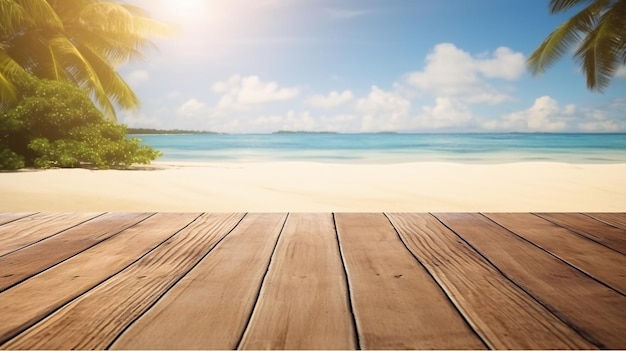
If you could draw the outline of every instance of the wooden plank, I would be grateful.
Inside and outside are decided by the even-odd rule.
[[[287,215],[281,214],[248,214],[236,228],[204,259],[178,283],[152,308],[126,330],[110,347],[115,349],[236,349],[250,316],[277,240]]]
[[[0,294],[0,314],[2,318],[0,325],[0,344],[47,316],[51,312],[112,276],[132,263],[197,218],[199,214],[187,213],[183,214],[171,213],[159,213],[154,216],[99,244],[5,291]]]
[[[594,218],[621,229],[626,230],[626,213],[586,213],[586,215]]]
[[[150,216],[146,213],[109,213],[69,229],[59,234],[36,243],[21,250],[15,251],[4,256],[0,257],[0,267],[2,267],[0,277],[0,292],[86,249],[120,232]]]
[[[287,220],[285,227],[277,246],[253,313],[240,345],[239,349],[356,349],[356,335],[349,304],[348,291],[333,220],[332,214],[291,214]]]
[[[32,212],[3,212],[5,213],[0,213],[0,225],[3,225],[14,221],[23,218],[34,215],[36,213]]]
[[[480,214],[435,214],[441,221],[469,243],[509,278],[532,295],[560,318],[565,321],[598,347],[623,350],[626,346],[626,297],[607,287],[515,235]]]
[[[100,214],[90,213],[42,213],[20,219],[4,225],[0,227],[0,257],[28,245],[56,234],[88,220],[96,217]]]
[[[626,255],[626,230],[621,229],[590,217],[583,214],[573,213],[537,213],[538,216],[549,221],[579,234],[617,251]]]
[[[12,349],[102,349],[107,347],[125,328],[142,314],[160,298],[165,292],[200,261],[217,243],[235,227],[242,217],[242,214],[205,214],[121,272],[61,308],[42,321],[1,346]]]
[[[484,349],[485,345],[464,320],[438,285],[403,244],[387,218],[382,214],[343,214],[336,214],[336,222],[339,240],[350,287],[351,297],[361,348],[366,349]]]
[[[626,294],[626,256],[588,239],[579,236],[566,229],[531,214],[525,213],[510,214],[506,213],[499,213],[495,214],[486,214],[486,216],[523,238],[529,241],[615,289],[623,294]]]
[[[505,277],[477,252],[433,216],[428,214],[389,214],[390,219],[411,251],[420,260],[451,298],[474,328],[491,348],[500,349],[560,349],[565,348],[586,349],[595,347],[551,313],[543,306]]]

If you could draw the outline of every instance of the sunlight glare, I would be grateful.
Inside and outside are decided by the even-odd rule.
[[[177,21],[197,20],[206,16],[209,9],[214,1],[200,0],[158,0],[158,10],[164,17],[173,19]]]

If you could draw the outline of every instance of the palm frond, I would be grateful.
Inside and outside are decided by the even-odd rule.
[[[87,47],[79,47],[81,52],[93,69],[107,94],[108,98],[114,101],[119,107],[126,109],[136,109],[140,103],[139,99],[128,85],[108,62],[95,52],[94,52]]]
[[[121,64],[130,62],[136,60],[144,60],[144,55],[141,50],[143,38],[140,38],[136,35],[131,35],[127,33],[122,33],[114,36],[109,33],[104,33],[97,31],[82,30],[79,28],[72,31],[72,41],[80,44],[78,45],[89,47],[92,51],[97,52],[101,56],[106,58],[115,68]]]
[[[623,34],[624,29],[619,26],[623,24],[624,13],[620,11],[620,7],[613,7],[602,14],[595,28],[589,32],[574,55],[574,56],[581,65],[583,71],[587,78],[587,85],[590,90],[601,91],[609,85],[611,79],[618,67],[618,65],[621,60],[618,56],[623,49],[623,37],[620,38],[620,30]],[[624,8],[626,1],[622,1],[622,8]]]
[[[615,22],[614,27],[616,31],[616,37],[619,38],[619,43],[616,47],[616,58],[622,65],[626,65],[626,0],[621,0],[613,6],[612,11],[616,12],[615,13]]]
[[[14,83],[15,78],[25,73],[20,65],[19,65],[4,51],[0,49],[0,105],[5,106],[14,104],[17,100],[18,95],[17,88]]]
[[[593,28],[595,23],[595,19],[609,0],[597,0],[565,22],[549,35],[544,41],[531,55],[527,60],[527,64],[533,75],[538,75],[542,73],[559,59],[572,47],[579,43],[585,33],[590,32]]]
[[[14,0],[22,7],[25,14],[27,14],[27,19],[36,27],[42,27],[63,28],[63,23],[54,10],[46,0]]]
[[[16,1],[12,0],[5,1],[0,1],[0,43],[5,36],[9,36],[13,34],[16,28],[22,25],[25,19],[26,15],[23,9]]]
[[[549,7],[550,13],[556,13],[566,11],[572,8],[579,5],[583,5],[593,1],[595,0],[551,0],[549,4]]]
[[[91,57],[87,59],[77,47],[64,36],[59,36],[49,41],[52,52],[56,55],[55,60],[56,61],[65,63],[64,77],[59,77],[59,80],[68,80],[89,91],[91,95],[100,107],[105,116],[115,121],[115,109],[109,98],[109,93],[100,79],[100,75],[92,63]]]
[[[88,91],[94,102],[107,117],[115,119],[115,105],[125,109],[133,109],[139,105],[138,97],[116,71],[118,65],[145,57],[141,53],[156,46],[147,37],[157,35],[168,35],[172,33],[171,27],[149,18],[147,11],[137,7],[113,1],[99,0],[0,0],[0,54],[15,65],[9,66],[0,60],[0,105],[15,98],[15,82],[8,69],[18,67],[24,74],[31,73],[40,78],[68,81]]]

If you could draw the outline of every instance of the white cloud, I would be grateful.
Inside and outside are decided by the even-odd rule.
[[[622,65],[616,70],[615,75],[616,77],[621,78],[626,78],[626,65]]]
[[[212,86],[212,90],[217,93],[222,93],[223,95],[219,102],[217,107],[221,109],[226,108],[238,108],[248,105],[262,104],[272,102],[289,100],[298,96],[300,91],[296,88],[282,88],[275,82],[264,82],[257,76],[242,77],[239,75],[233,75],[226,81],[217,82]]]
[[[471,104],[480,103],[496,104],[508,101],[512,97],[491,85],[487,80],[495,78],[507,80],[515,80],[521,77],[525,70],[525,60],[523,55],[505,47],[501,47],[496,50],[491,58],[486,55],[475,57],[449,43],[442,43],[435,46],[433,51],[426,57],[426,66],[423,71],[414,72],[409,74],[408,79],[409,84],[436,97],[445,97],[458,99],[462,102]]]
[[[370,92],[367,97],[358,100],[356,106],[357,110],[362,114],[362,121],[361,130],[366,132],[406,130],[411,124],[409,119],[411,107],[411,102],[399,94],[384,91],[376,86],[372,86]]]
[[[358,124],[358,119],[351,115],[323,115],[319,116],[311,114],[309,111],[301,111],[290,110],[282,114],[265,114],[251,118],[247,118],[244,124],[244,117],[236,118],[244,129],[238,129],[237,132],[257,132],[268,133],[280,130],[297,131],[336,131],[349,132],[360,131]]]
[[[128,84],[133,87],[137,87],[150,80],[150,76],[147,70],[135,70],[130,73],[126,79],[125,79]]]
[[[118,116],[118,120],[122,123],[130,127],[153,128],[158,128],[162,127],[162,122],[160,119],[153,116],[149,117],[142,113],[137,113],[128,111],[124,111]]]
[[[482,126],[488,129],[493,129],[524,132],[526,131],[541,132],[553,132],[566,130],[568,127],[567,119],[573,119],[573,115],[576,111],[575,107],[571,105],[560,107],[557,101],[548,96],[543,96],[536,99],[533,105],[528,109],[508,114],[499,121],[492,120],[484,123]]]
[[[496,49],[492,58],[474,60],[476,66],[476,70],[481,73],[486,77],[491,78],[499,78],[507,80],[516,80],[521,77],[525,70],[525,59],[523,54],[514,52],[509,47],[500,47]]]
[[[340,9],[326,8],[326,13],[333,19],[351,19],[364,16],[369,14],[372,12],[368,10],[354,10]]]
[[[199,117],[199,115],[204,113],[208,113],[208,109],[207,105],[201,102],[194,98],[188,100],[179,107],[177,111],[179,116],[184,117]]]
[[[624,123],[620,123],[612,119],[608,116],[607,111],[595,110],[587,114],[588,117],[583,121],[578,124],[579,129],[586,132],[617,132],[621,130],[625,127]]]
[[[177,91],[171,91],[171,92],[167,94],[167,98],[170,99],[174,99],[178,98],[182,96],[181,92]]]
[[[313,95],[308,98],[306,102],[309,106],[325,109],[330,109],[339,106],[348,102],[353,99],[353,94],[350,90],[346,90],[340,93],[336,91],[330,92],[327,96],[321,95]]]
[[[472,113],[466,105],[453,99],[445,97],[436,98],[435,106],[426,106],[422,108],[422,113],[418,117],[417,127],[425,129],[435,129],[467,126],[472,120]]]

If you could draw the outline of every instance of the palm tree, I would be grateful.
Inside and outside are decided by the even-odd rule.
[[[141,51],[154,45],[146,38],[151,34],[165,34],[168,30],[167,26],[150,19],[144,10],[130,5],[108,1],[96,0],[1,0],[0,5],[0,97],[3,105],[9,105],[17,99],[16,83],[22,73],[30,73],[40,78],[67,81],[77,85],[88,91],[94,102],[108,118],[115,119],[115,106],[125,109],[133,109],[139,105],[139,99],[116,71],[120,64],[143,58]]]
[[[564,12],[578,5],[586,5],[586,7],[565,22],[549,35],[528,59],[528,65],[533,74],[540,74],[568,51],[573,46],[579,44],[573,56],[581,66],[587,80],[587,86],[590,90],[601,91],[608,86],[617,69],[622,65],[626,64],[626,0],[550,0],[549,7],[551,13]]]

